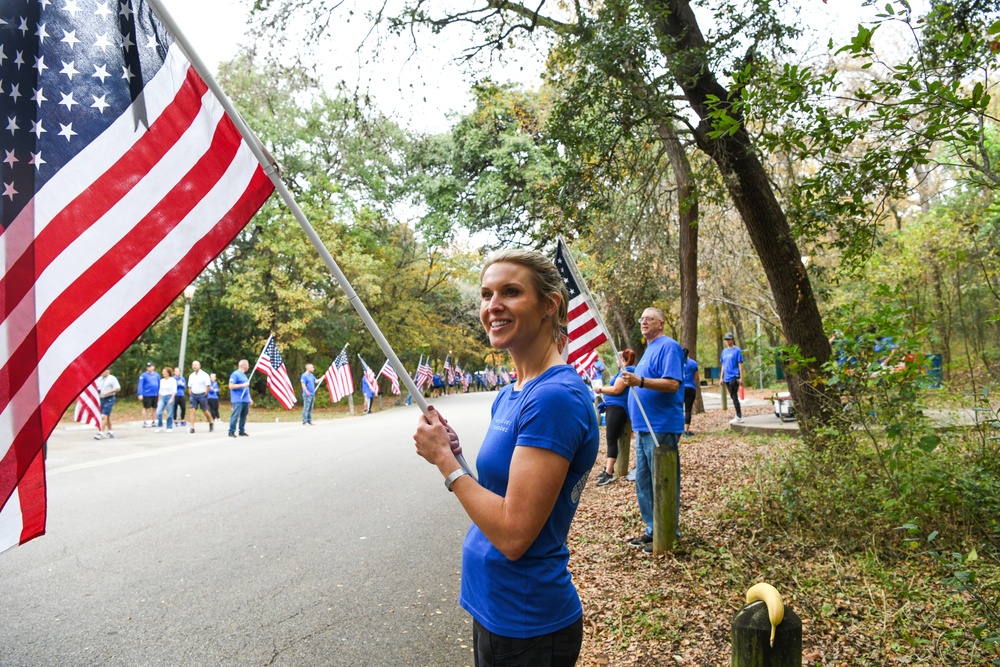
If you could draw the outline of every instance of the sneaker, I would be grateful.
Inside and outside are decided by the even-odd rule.
[[[151,427],[151,424],[147,422],[143,422],[142,428],[147,428]]]
[[[208,427],[209,425],[209,432],[213,432],[214,430],[214,424],[213,422],[209,422]]]
[[[643,547],[648,544],[651,547],[653,540],[650,535],[644,534],[629,541],[629,545],[635,547]]]
[[[193,426],[189,428],[189,432],[190,434],[194,434],[195,433],[195,429]]]
[[[244,437],[248,437],[249,435],[249,433],[245,432],[241,432],[240,431],[239,436]]]
[[[168,427],[166,430],[167,434],[168,433],[172,432],[173,428],[172,427]]]
[[[618,479],[612,474],[610,474],[605,471],[601,471],[597,478],[595,486],[600,487],[604,486]]]
[[[110,439],[114,439],[115,437],[114,433],[109,431],[107,435],[108,438]]]
[[[652,540],[650,542],[643,545],[642,548],[643,552],[647,554],[652,554],[653,550]]]
[[[101,433],[99,433],[94,436],[95,441],[96,440],[100,440],[103,438],[103,434]]]
[[[230,437],[235,438],[237,437],[235,433],[233,432],[229,432],[228,435]]]
[[[684,434],[685,436],[689,437],[694,435],[693,431],[685,431]]]
[[[737,420],[738,423],[744,423],[744,421],[743,417],[738,417]]]
[[[158,427],[154,429],[154,432],[158,433],[163,431],[162,427]]]

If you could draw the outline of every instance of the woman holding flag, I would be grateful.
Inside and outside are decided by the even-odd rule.
[[[481,320],[493,347],[509,351],[517,373],[517,382],[502,389],[493,403],[491,424],[477,458],[478,482],[460,465],[455,455],[461,451],[456,434],[433,408],[420,420],[414,437],[417,453],[441,471],[448,489],[455,493],[473,522],[464,542],[460,603],[474,618],[473,636],[476,665],[575,665],[582,642],[582,607],[568,569],[568,531],[589,473],[597,457],[599,438],[597,422],[587,390],[576,371],[562,360],[557,345],[567,320],[568,294],[552,261],[535,251],[509,250],[491,256],[481,274]]]

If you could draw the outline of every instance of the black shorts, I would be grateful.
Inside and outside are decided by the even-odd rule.
[[[207,394],[190,394],[190,405],[192,409],[200,409],[204,411],[208,411]]]
[[[143,408],[157,408],[158,402],[158,396],[143,396],[142,398]]]

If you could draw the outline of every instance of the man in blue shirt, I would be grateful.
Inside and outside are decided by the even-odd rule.
[[[229,379],[230,398],[232,405],[232,413],[229,425],[228,437],[237,437],[237,425],[239,429],[239,436],[248,436],[245,427],[249,406],[251,402],[249,390],[249,382],[246,372],[249,368],[249,362],[245,359],[238,361],[238,369],[233,372]]]
[[[741,405],[739,399],[739,389],[743,384],[743,358],[741,349],[735,345],[734,333],[726,332],[723,338],[726,347],[722,352],[720,358],[720,364],[722,371],[722,380],[726,385],[734,405],[738,422],[743,423]]]
[[[153,426],[153,420],[155,417],[158,400],[160,376],[155,371],[155,367],[153,362],[147,362],[145,372],[140,375],[138,381],[138,398],[142,403],[142,412],[143,428],[147,428]],[[147,423],[147,411],[150,417]]]
[[[684,426],[683,394],[681,390],[683,378],[683,352],[678,342],[664,334],[665,316],[659,308],[647,308],[639,320],[642,335],[647,342],[647,347],[634,372],[623,371],[622,378],[631,389],[628,400],[629,414],[636,436],[636,491],[641,517],[647,528],[644,533],[630,541],[631,546],[641,547],[647,553],[652,553],[654,508],[653,454],[656,446],[676,451]],[[678,452],[676,509],[679,529],[680,482],[680,460]]]
[[[300,380],[302,390],[303,404],[302,421],[303,425],[312,425],[312,414],[315,398],[317,379],[314,374],[314,368],[313,364],[309,363],[305,367],[305,372],[301,375]]]

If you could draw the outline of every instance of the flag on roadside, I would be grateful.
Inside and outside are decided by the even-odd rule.
[[[379,389],[377,381],[377,378],[374,373],[364,360],[360,355],[358,355],[363,367],[363,374],[364,378],[367,382],[369,387],[375,396],[379,395]]]
[[[379,375],[387,377],[390,380],[392,393],[399,396],[401,393],[398,376],[395,370],[387,359],[380,371]]]
[[[470,374],[466,373],[461,374],[462,387],[464,392],[468,392],[469,388],[470,380]]]
[[[449,354],[447,355],[444,363],[443,370],[447,378],[447,383],[449,384],[453,383],[454,379],[454,371]]]
[[[493,368],[488,366],[486,370],[486,380],[489,386],[494,388],[497,384],[497,376]]]
[[[278,401],[286,410],[292,408],[298,399],[290,379],[282,358],[272,335],[268,340],[257,361],[254,370],[260,370],[267,378],[267,387]]]
[[[504,384],[510,384],[510,377],[508,373],[505,369],[501,367],[498,371],[497,376]]]
[[[417,374],[417,379],[414,381],[419,391],[421,390],[433,380],[433,371],[427,360],[425,360],[421,356],[421,361],[418,365]]]
[[[0,137],[0,257],[4,257],[0,286],[0,317],[4,344],[0,353],[0,431],[6,434],[0,453],[0,552],[44,533],[47,509],[42,446],[63,413],[95,376],[108,367],[232,240],[269,196],[273,186],[214,96],[147,3],[100,3],[84,10],[83,3],[38,0],[4,1],[0,19],[0,123],[4,123]]]
[[[591,370],[600,356],[595,348],[583,356],[578,358],[572,365],[581,377],[588,378],[591,376]]]
[[[100,393],[95,381],[90,383],[80,395],[77,399],[74,414],[74,421],[91,425],[101,429],[100,406]]]
[[[354,386],[345,345],[324,375],[322,379],[326,381],[331,400],[334,404],[349,394],[354,393]]]
[[[567,361],[582,374],[581,365],[586,364],[588,368],[593,361],[587,364],[587,357],[593,353],[596,361],[596,348],[609,339],[599,321],[598,316],[586,296],[586,284],[580,285],[577,280],[578,271],[571,254],[561,238],[558,243],[555,259],[556,266],[559,271],[569,295],[568,314],[568,341],[566,349]]]

